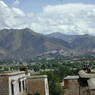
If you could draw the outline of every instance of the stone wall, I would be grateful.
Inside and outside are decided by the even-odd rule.
[[[75,79],[64,79],[64,95],[79,95],[79,83],[77,79],[73,80]]]
[[[43,79],[35,79],[29,78],[31,79],[27,79],[26,82],[27,93],[29,94],[33,94],[38,93],[41,95],[46,95],[45,90],[45,80]]]
[[[8,78],[6,77],[0,77],[0,95],[9,95],[9,89]]]

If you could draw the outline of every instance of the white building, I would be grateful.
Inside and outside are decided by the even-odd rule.
[[[35,95],[36,91],[37,93],[38,91],[39,95],[49,95],[48,83],[47,76],[30,76],[28,73],[27,76],[25,71],[21,71],[17,72],[9,72],[0,74],[0,95],[32,95],[30,94]]]
[[[0,74],[0,95],[22,95],[25,91],[26,93],[25,89],[26,90],[25,84],[26,76],[24,71],[19,71],[21,72],[6,73]]]

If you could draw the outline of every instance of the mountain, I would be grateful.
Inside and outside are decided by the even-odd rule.
[[[3,57],[11,57],[15,58],[13,57],[20,58],[28,58],[28,57],[30,58],[34,56],[36,56],[45,52],[46,52],[58,49],[62,49],[66,50],[70,48],[70,45],[65,41],[59,39],[53,38],[49,38],[41,34],[35,32],[27,28],[23,29],[6,29],[0,30],[0,55],[1,59]]]
[[[88,55],[94,55],[95,57],[95,36],[87,35],[69,35],[60,34],[60,37],[56,38],[55,37],[51,37],[48,35],[44,35],[34,32],[34,31],[27,28],[23,29],[6,29],[0,30],[0,58],[15,58],[19,59],[24,58],[30,58],[41,55],[47,55],[52,53],[54,56],[55,54],[58,55],[71,56]],[[73,40],[68,42],[68,41],[66,40],[70,39]],[[61,40],[61,36],[63,37]],[[56,36],[58,36],[57,34]],[[64,37],[62,36],[64,35]]]
[[[87,35],[83,35],[79,37],[72,41],[71,45],[72,49],[77,50],[82,52],[83,51],[87,52],[88,51],[94,51],[95,49],[95,36],[93,36],[86,34]]]
[[[59,32],[55,32],[55,33],[48,34],[47,37],[50,37],[60,39],[64,40],[68,42],[71,42],[80,36],[82,35],[72,35],[64,34]]]
[[[69,52],[68,53],[70,56],[70,53],[75,56],[82,55],[94,55],[95,57],[95,36],[89,35],[88,34],[82,35],[68,35],[57,32],[55,33],[54,33],[47,35],[47,36],[51,38],[51,37],[54,38],[61,39],[66,41],[69,42],[70,48]]]

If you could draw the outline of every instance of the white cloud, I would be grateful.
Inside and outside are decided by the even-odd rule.
[[[12,8],[13,13],[17,16],[25,16],[25,13],[19,9],[17,8]]]
[[[78,4],[80,3],[66,4],[60,5],[48,6],[44,7],[42,12],[36,14],[34,13],[26,13],[19,9],[20,8],[15,8],[13,7],[11,8],[6,5],[3,1],[0,1],[0,14],[3,14],[1,15],[0,16],[0,29],[5,28],[23,28],[27,27],[32,29],[37,32],[46,34],[44,33],[60,32],[70,34],[84,34],[88,33],[91,34],[95,34],[95,5],[87,4]]]
[[[45,32],[45,31],[49,33],[54,32],[61,32],[69,34],[84,34],[88,33],[91,34],[95,34],[94,31],[95,33],[95,26],[94,28],[95,24],[94,22],[95,20],[95,5],[80,4],[75,3],[73,4],[58,5],[52,6],[48,6],[43,8],[43,12],[39,14],[35,22],[40,25],[38,26],[42,28],[41,29],[41,32]],[[35,30],[38,31],[39,31],[40,29],[39,27],[39,30],[38,29],[38,27],[37,29],[35,25]],[[43,26],[43,31],[42,29]]]
[[[11,8],[6,5],[3,1],[0,1],[0,15],[1,13],[0,18],[0,29],[7,28],[16,28],[14,27],[20,28],[21,23],[23,26],[24,20],[23,19],[25,15],[24,12],[17,8]]]
[[[20,4],[20,0],[15,0],[13,4],[14,5],[19,5]]]

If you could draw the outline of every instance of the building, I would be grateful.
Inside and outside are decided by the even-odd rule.
[[[64,95],[79,95],[79,83],[78,85],[79,82],[78,81],[79,77],[77,76],[67,76],[64,80]],[[77,88],[77,89],[76,90],[76,88]]]
[[[24,71],[19,71],[21,72],[15,72],[11,73],[9,72],[0,74],[0,86],[1,84],[0,89],[0,95],[19,95],[25,92],[25,83],[26,77],[24,76],[26,76]]]
[[[68,76],[65,78],[64,79],[64,95],[95,95],[95,70],[80,70],[78,74],[78,76]]]
[[[0,95],[35,95],[36,92],[40,93],[38,94],[41,95],[49,95],[48,88],[48,83],[47,76],[29,76],[31,75],[27,73],[27,75],[25,71],[19,71],[17,72],[5,72],[1,74],[0,75]],[[38,87],[42,90],[41,91],[38,89],[35,88],[39,88]],[[38,85],[39,83],[39,87]],[[47,84],[47,88],[46,86]],[[34,89],[32,89],[33,87]],[[45,94],[42,94],[43,93]]]
[[[30,95],[37,95],[35,94],[42,95],[49,95],[48,83],[47,76],[45,75],[37,75],[39,76],[34,76],[28,77],[28,79],[26,81],[27,93]]]

